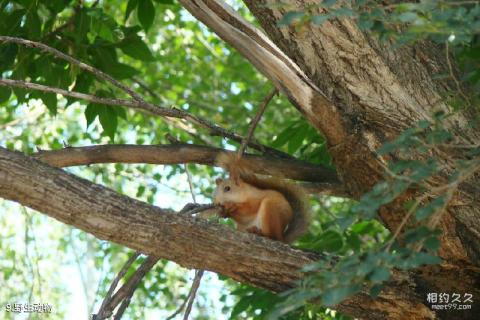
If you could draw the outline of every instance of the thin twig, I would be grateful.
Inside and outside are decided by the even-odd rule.
[[[167,108],[158,106],[147,102],[138,94],[109,75],[68,55],[56,49],[42,43],[37,42],[15,37],[4,36],[0,36],[0,42],[9,43],[14,43],[33,48],[37,48],[41,50],[52,54],[56,57],[65,60],[74,65],[97,76],[97,77],[110,83],[122,90],[132,97],[135,100],[123,105],[145,110],[157,115],[184,119],[185,120],[198,125],[209,130],[211,135],[216,135],[224,137],[240,143],[243,141],[243,137],[231,131],[225,129],[202,118],[193,115],[183,110],[175,108]],[[248,145],[252,148],[261,152],[283,158],[292,158],[288,154],[263,145],[259,143],[251,141]],[[9,85],[13,86],[14,82]],[[49,92],[56,92],[54,91],[46,91]],[[85,97],[79,99],[84,99]]]
[[[82,268],[81,258],[75,245],[74,241],[73,232],[74,228],[69,228],[69,245],[71,248],[77,269],[80,277],[80,281],[82,285],[83,292],[85,299],[85,301],[89,301],[89,286],[83,269]]]
[[[149,255],[142,264],[128,280],[115,294],[112,298],[109,306],[107,307],[108,315],[110,315],[117,306],[122,302],[114,317],[114,320],[120,320],[125,310],[128,306],[133,295],[141,281],[144,277],[154,266],[158,262],[159,258],[150,256]]]
[[[203,277],[204,271],[205,270],[196,270],[195,272],[195,276],[193,281],[192,286],[186,300],[185,301],[182,305],[182,309],[186,302],[186,309],[184,315],[184,320],[187,320],[192,309],[193,303],[195,299],[196,293],[200,285],[201,278]],[[197,204],[192,181],[191,175],[188,169],[187,164],[185,164],[185,169],[193,202]]]
[[[196,270],[195,275],[188,299],[188,303],[184,314],[184,320],[188,320],[190,313],[192,309],[193,303],[195,299],[196,294],[200,285],[200,282],[203,276],[204,272],[204,270]]]
[[[27,302],[31,303],[34,290],[35,280],[35,274],[33,268],[32,260],[29,253],[29,241],[30,237],[29,234],[29,230],[31,226],[31,220],[26,208],[24,207],[20,207],[23,209],[21,210],[24,215],[25,219],[24,239],[25,251],[25,255],[27,263],[26,263],[28,267],[31,274],[32,279],[28,296]],[[39,292],[41,292],[40,288],[39,287]]]
[[[254,131],[262,116],[267,106],[274,96],[278,93],[278,89],[275,88],[271,90],[271,91],[264,99],[260,105],[255,117],[252,120],[249,126],[249,129],[247,134],[244,138],[238,151],[237,157],[242,157],[244,153],[247,146],[253,135]]]
[[[136,93],[128,87],[124,85],[109,75],[100,70],[95,68],[80,61],[58,50],[42,43],[15,37],[4,36],[0,36],[0,42],[9,43],[14,43],[41,50],[52,54],[56,57],[64,60],[80,68],[93,74],[99,78],[109,82],[123,91],[127,93],[135,100],[141,102],[145,101]]]
[[[468,105],[471,106],[471,103],[469,99],[463,91],[460,83],[456,76],[455,76],[449,54],[449,42],[448,39],[445,43],[445,52],[447,64],[449,71],[450,76],[455,83],[456,86],[458,91]]]
[[[179,113],[177,109],[173,109],[161,107],[155,107],[151,108],[140,102],[131,100],[106,98],[96,96],[73,91],[70,91],[59,88],[47,86],[35,83],[27,82],[19,80],[5,79],[0,79],[0,86],[15,87],[34,90],[51,93],[54,93],[83,100],[90,102],[95,103],[113,106],[124,106],[136,109],[144,110],[159,116],[181,118],[181,113]]]
[[[184,166],[187,177],[188,182],[190,191],[192,198],[193,201],[196,205],[197,203],[196,198],[193,187],[192,177],[188,168],[187,164],[185,162]]]
[[[136,77],[133,77],[132,79],[135,83],[139,85],[139,87],[146,91],[152,97],[158,100],[162,100],[162,97],[159,95],[153,90],[142,80]]]
[[[118,283],[123,277],[126,273],[135,260],[137,259],[140,254],[139,252],[135,252],[127,261],[113,281],[105,297],[99,310],[95,316],[94,317],[95,320],[99,320],[104,319],[107,305],[109,305],[112,298],[113,293],[117,287]]]
[[[122,287],[117,290],[115,294],[112,295],[109,289],[110,298],[104,300],[101,308],[98,314],[94,316],[94,320],[100,320],[105,319],[111,316],[115,308],[120,305],[114,317],[115,320],[119,320],[128,306],[133,295],[140,282],[143,278],[153,267],[160,258],[149,256],[146,259],[130,278],[126,282]],[[120,280],[125,274],[131,264],[129,260],[122,269],[121,274],[119,274],[115,280]],[[114,282],[111,287],[116,287],[118,281]]]
[[[415,200],[415,202],[408,211],[406,215],[403,218],[400,224],[399,225],[396,229],[392,237],[387,244],[386,249],[385,247],[385,252],[388,252],[390,249],[395,240],[398,236],[407,222],[415,211],[418,206],[427,196],[425,195]]]
[[[460,184],[469,178],[480,169],[480,161],[475,161],[471,167],[460,173],[457,179],[447,184],[432,188],[426,193],[416,199],[415,202],[408,211],[395,231],[392,237],[388,242],[385,251],[389,251],[394,241],[398,236],[405,225],[421,203],[426,199],[435,195],[439,196],[443,191],[445,197],[443,205],[433,213],[429,225],[430,228],[435,228],[440,221],[443,214],[447,209],[449,203]],[[416,246],[415,250],[419,250],[421,243]]]
[[[189,296],[191,292],[190,290],[189,292],[186,299],[185,299],[177,310],[165,319],[166,320],[172,320],[174,318],[184,310],[186,304],[189,299]]]
[[[176,311],[166,318],[166,320],[171,320],[174,318],[183,311],[188,302],[190,310],[187,309],[185,313],[184,318],[184,320],[186,315],[188,320],[188,315],[190,314],[193,302],[197,291],[200,284],[200,281],[203,276],[204,271],[202,270],[196,270],[193,282],[189,292],[187,296],[180,306]],[[193,294],[193,298],[192,300],[192,296]]]
[[[218,205],[210,204],[202,204],[190,203],[186,205],[179,211],[179,214],[192,215],[196,214],[203,211],[216,208],[217,206]]]

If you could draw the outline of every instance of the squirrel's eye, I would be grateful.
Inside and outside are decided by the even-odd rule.
[[[225,188],[224,186],[224,192],[226,192],[230,191],[231,187],[230,189],[230,186],[226,186]]]

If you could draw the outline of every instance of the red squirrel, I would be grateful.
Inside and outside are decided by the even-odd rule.
[[[309,218],[309,210],[304,192],[301,187],[283,180],[275,178],[263,178],[256,176],[248,163],[233,153],[221,153],[216,159],[217,164],[227,170],[231,176],[227,179],[217,179],[214,197],[214,203],[222,207],[221,217],[231,217],[236,223],[238,230],[249,232],[287,243],[293,242],[305,232],[308,226]]]

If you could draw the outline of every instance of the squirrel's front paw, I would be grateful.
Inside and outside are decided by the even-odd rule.
[[[220,211],[219,212],[219,217],[223,218],[227,218],[230,217],[230,212],[229,214],[228,210],[224,209],[226,208],[222,206]]]

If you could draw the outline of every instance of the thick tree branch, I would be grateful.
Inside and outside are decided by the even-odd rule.
[[[32,156],[54,167],[64,167],[104,163],[137,163],[160,164],[174,164],[193,163],[214,166],[217,155],[221,152],[231,152],[223,149],[189,144],[174,144],[170,145],[103,145],[84,147],[70,147],[59,150],[49,151],[42,151]],[[252,163],[252,167],[256,169],[256,173],[277,176],[282,176],[289,179],[329,184],[334,188],[338,188],[339,182],[334,171],[323,166],[311,164],[303,161],[292,159],[281,159],[248,154],[244,156],[246,160]]]
[[[232,230],[224,226],[186,215],[176,214],[172,211],[149,205],[143,202],[123,196],[107,188],[77,177],[16,152],[0,148],[0,196],[42,212],[60,221],[86,231],[101,239],[113,241],[146,254],[175,261],[185,267],[210,270],[226,274],[240,281],[250,279],[249,282],[276,291],[282,290],[290,286],[292,281],[300,277],[299,266],[312,261],[311,256],[281,243]],[[256,271],[252,272],[252,266],[256,266]]]
[[[359,197],[383,178],[384,159],[378,157],[375,151],[385,142],[420,119],[429,119],[434,110],[450,111],[442,97],[449,91],[449,84],[435,79],[432,75],[445,73],[445,60],[442,56],[443,51],[426,41],[414,46],[406,46],[393,50],[384,44],[377,43],[375,39],[359,30],[353,19],[346,18],[329,20],[320,26],[306,24],[300,33],[294,26],[280,28],[277,23],[289,9],[278,5],[277,0],[243,0],[275,44],[252,25],[245,21],[222,0],[178,0],[186,9],[247,58],[257,69],[274,82],[275,86],[286,95],[312,125],[324,133],[329,145],[329,149],[340,177],[354,197]],[[413,291],[444,292],[478,292],[478,269],[474,264],[480,263],[478,194],[467,192],[461,196],[461,205],[450,209],[451,214],[444,214],[441,223],[442,232],[440,255],[453,263],[446,267],[437,266],[421,268],[416,277],[410,280]],[[384,305],[384,315],[364,314],[364,318],[377,319],[433,318],[437,316],[426,307],[425,297],[417,296],[417,303],[413,308],[396,305]],[[474,118],[475,109],[452,114],[447,120],[447,125],[465,145],[478,140],[479,131],[469,125],[469,119]],[[378,210],[382,221],[390,230],[395,230],[405,213],[402,198]],[[390,292],[399,303],[416,295],[403,292]],[[283,3],[297,7],[308,6],[309,2],[292,0]],[[465,317],[476,314],[471,312],[463,314],[451,314],[452,318]],[[354,311],[362,308],[360,302]],[[322,8],[318,8],[317,14],[321,14]]]
[[[285,244],[247,233],[243,233],[218,224],[165,210],[119,194],[109,189],[77,177],[19,153],[0,148],[0,197],[14,201],[44,213],[51,217],[89,233],[100,239],[111,241],[155,257],[171,260],[187,268],[204,269],[223,274],[236,280],[277,292],[290,288],[294,285],[294,281],[302,279],[300,268],[322,257],[315,254],[293,249]],[[410,310],[422,308],[424,316],[431,316],[431,312],[422,305],[415,304],[416,294],[411,291],[410,275],[395,273],[394,279],[385,289],[386,294],[375,300],[364,294],[359,294],[343,302],[338,308],[358,317],[385,318],[385,306],[397,305],[397,310],[402,310],[402,315],[408,317]],[[398,296],[403,298],[397,301]]]

